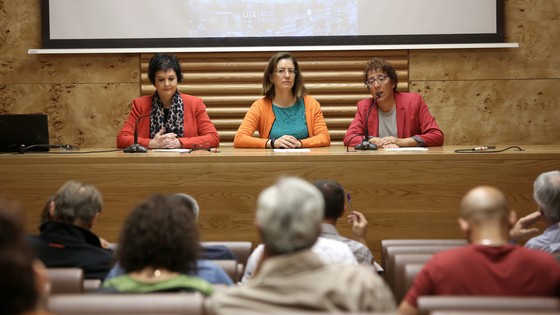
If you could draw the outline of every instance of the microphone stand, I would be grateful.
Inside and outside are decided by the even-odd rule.
[[[376,93],[376,95],[373,102],[368,109],[365,121],[364,130],[364,138],[362,142],[354,147],[356,151],[357,150],[377,150],[377,145],[369,142],[369,132],[368,128],[369,116],[380,95]]]
[[[133,144],[129,146],[124,149],[123,150],[124,153],[147,153],[148,149],[145,147],[138,144],[138,124],[140,119],[150,116],[150,114],[140,116],[136,118],[136,121],[134,131],[134,144]]]

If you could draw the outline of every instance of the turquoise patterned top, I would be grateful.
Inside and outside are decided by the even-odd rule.
[[[285,107],[279,107],[273,104],[273,111],[276,117],[270,132],[270,137],[276,139],[286,135],[294,136],[297,140],[305,139],[309,137],[306,120],[303,98],[299,98],[292,106],[284,108]]]

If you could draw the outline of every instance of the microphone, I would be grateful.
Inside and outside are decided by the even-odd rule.
[[[150,116],[150,114],[140,116],[136,118],[136,121],[134,131],[134,143],[123,150],[124,153],[147,153],[147,148],[142,146],[138,144],[138,124],[140,120],[141,119]]]
[[[368,128],[369,116],[376,103],[380,96],[380,92],[377,92],[374,98],[373,102],[368,109],[365,121],[364,130],[364,138],[362,142],[354,147],[356,151],[357,150],[377,150],[377,145],[369,142],[369,132]]]

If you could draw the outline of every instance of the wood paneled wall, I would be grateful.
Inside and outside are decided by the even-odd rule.
[[[179,86],[179,91],[201,97],[207,106],[207,110],[220,135],[221,145],[231,145],[235,134],[245,114],[253,102],[261,97],[263,73],[269,59],[275,53],[265,52],[245,52],[241,53],[190,53],[176,54],[180,61],[183,73],[183,81]],[[340,143],[355,114],[357,101],[371,95],[364,86],[362,74],[366,62],[376,56],[390,61],[397,72],[399,79],[398,90],[408,91],[408,50],[401,51],[340,51],[296,52],[292,53],[298,61],[309,94],[319,101],[331,136],[331,143]],[[154,94],[155,88],[149,81],[147,73],[148,65],[152,54],[141,54],[141,70],[142,94]]]

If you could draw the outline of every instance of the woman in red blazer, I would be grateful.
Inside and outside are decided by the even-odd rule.
[[[353,146],[360,143],[366,139],[371,143],[383,148],[421,146],[442,146],[444,141],[444,136],[434,118],[430,113],[426,104],[419,94],[411,93],[397,92],[398,79],[395,71],[391,64],[382,59],[374,58],[368,62],[364,70],[364,82],[372,97],[359,101],[357,105],[357,112],[344,138],[344,145]]]
[[[177,58],[171,55],[155,54],[149,62],[148,76],[151,83],[156,87],[156,91],[153,95],[143,96],[133,100],[130,115],[119,133],[117,137],[117,148],[124,148],[133,144],[135,128],[137,123],[138,144],[148,148],[210,148],[219,146],[219,136],[206,111],[206,107],[201,98],[181,93],[177,90],[178,82],[182,82],[182,74],[180,64]]]

